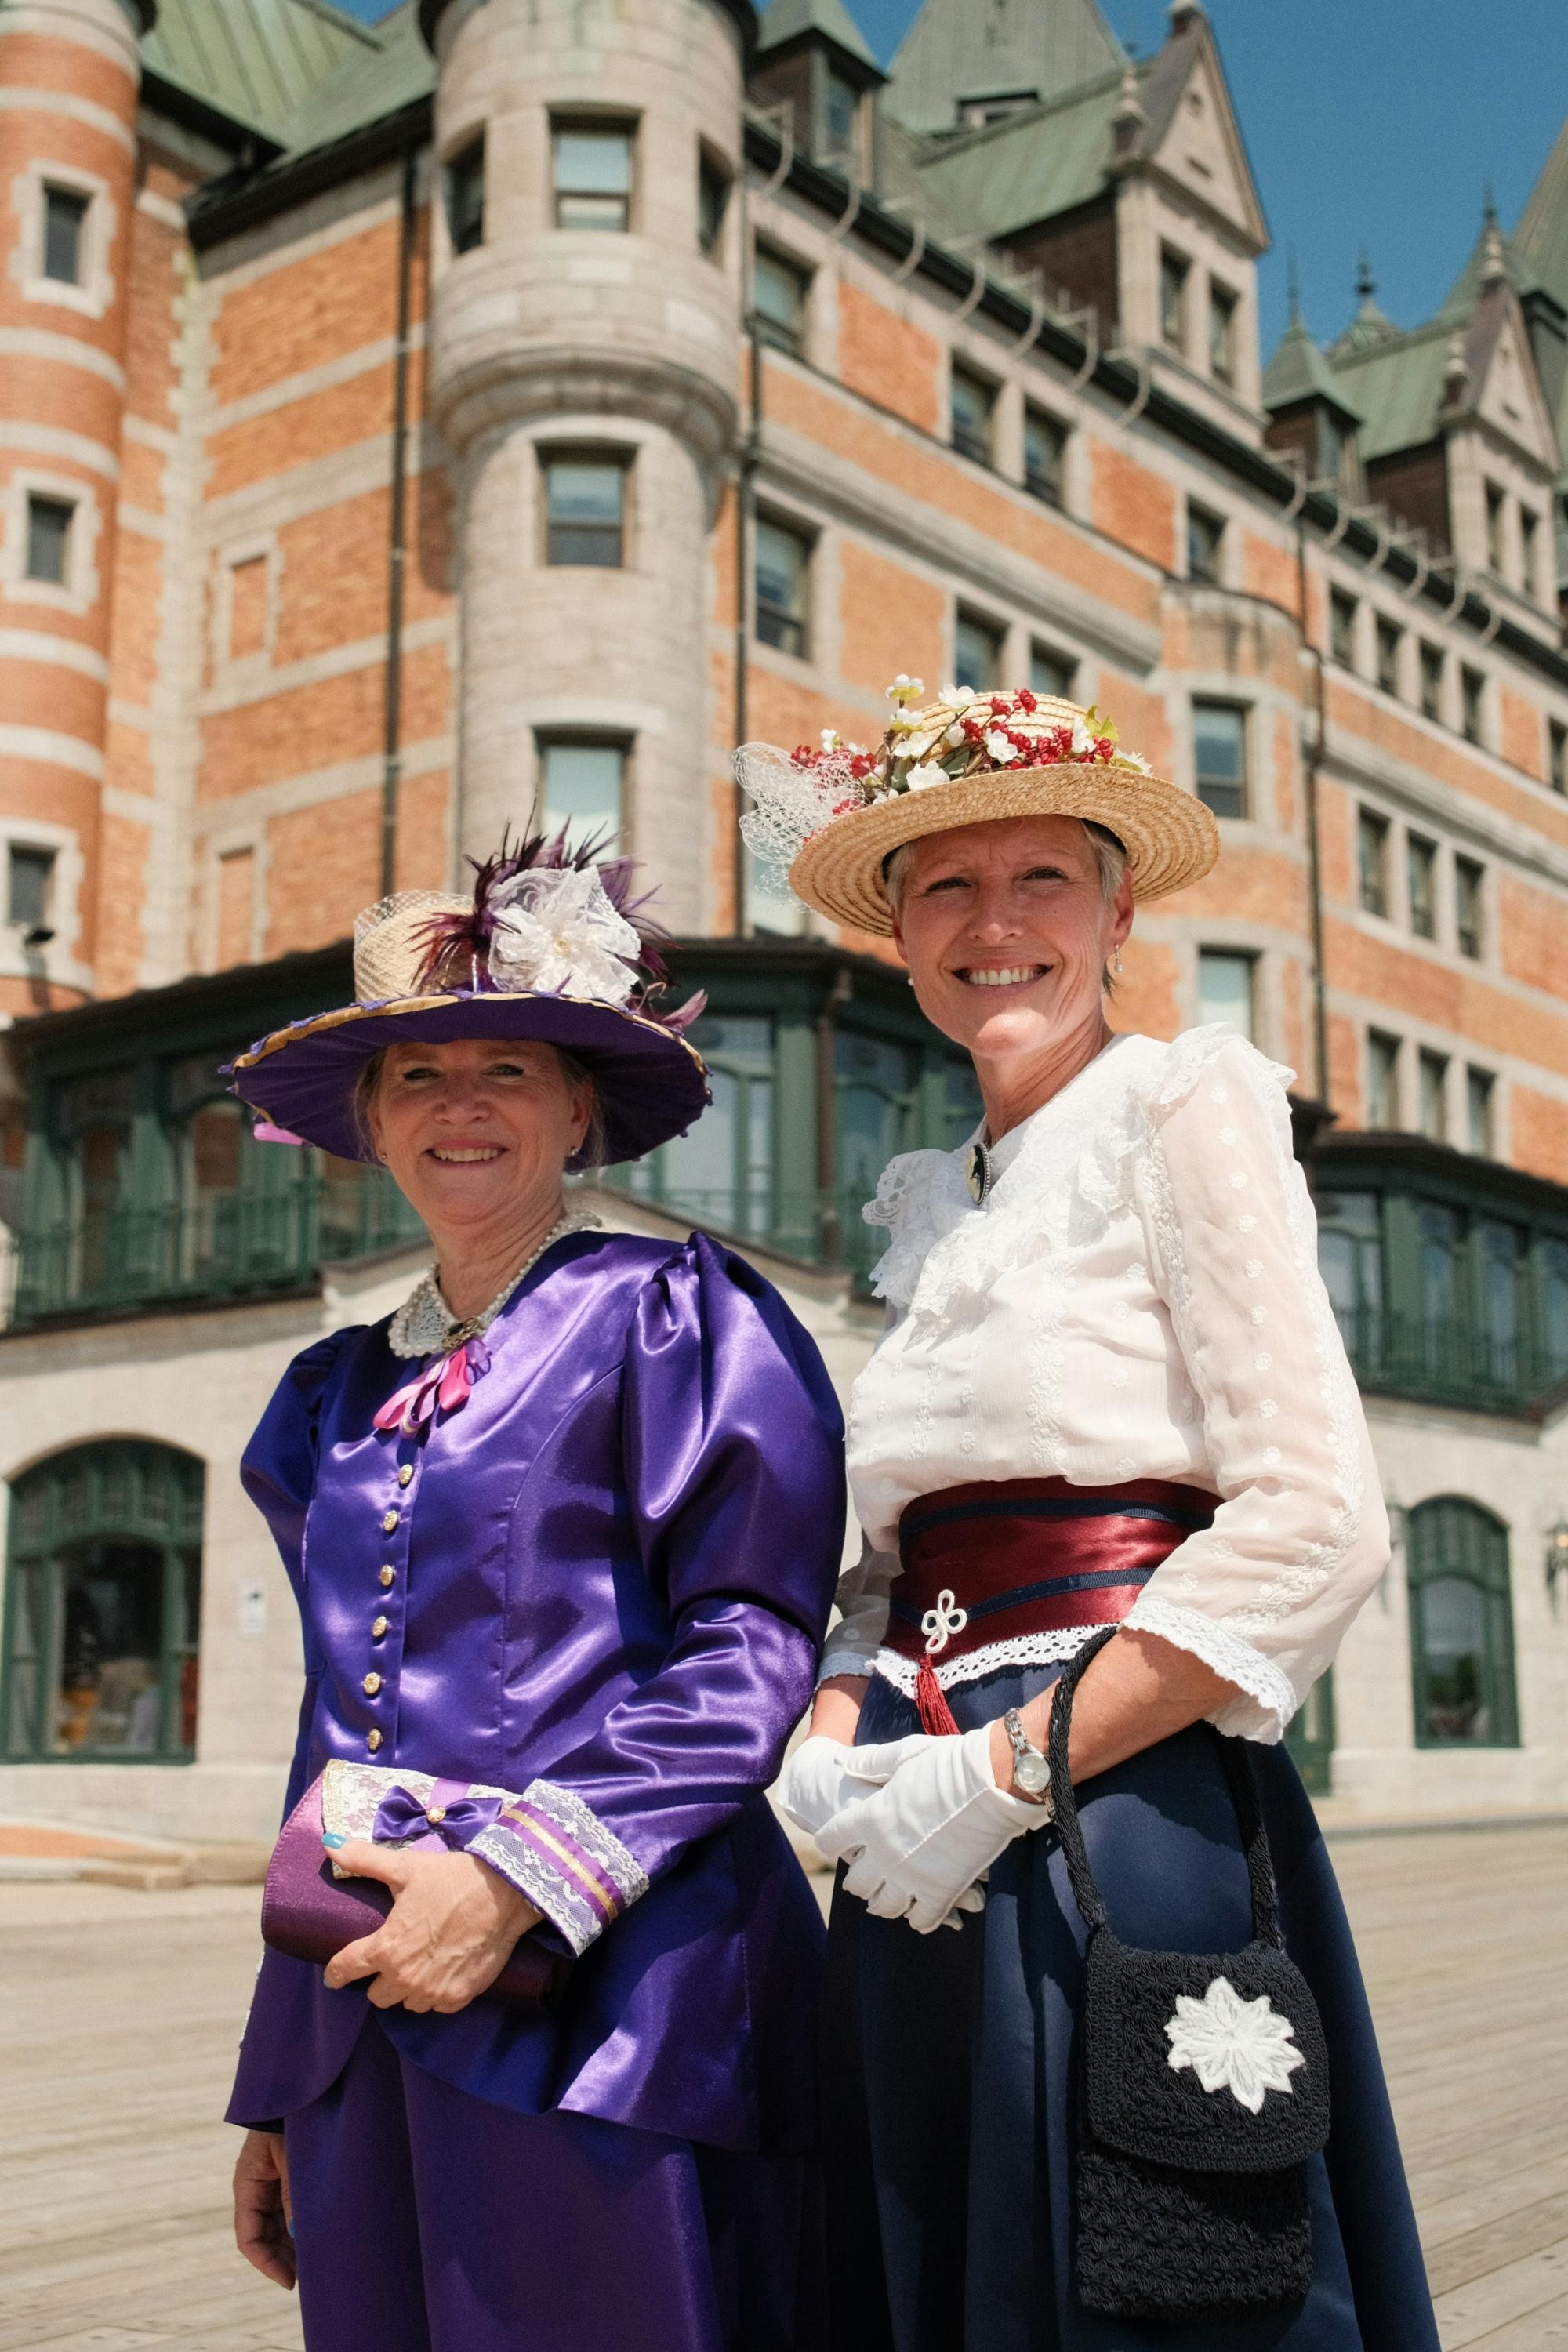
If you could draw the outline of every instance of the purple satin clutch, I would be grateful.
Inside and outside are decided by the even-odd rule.
[[[334,1876],[330,1855],[323,1847],[322,1775],[312,1781],[289,1816],[276,1843],[264,1885],[261,1921],[264,1942],[279,1952],[323,1966],[349,1943],[372,1932],[391,1909],[392,1891],[375,1879]],[[570,1967],[570,1955],[551,1949],[531,1932],[521,1938],[488,1992],[521,2006],[548,2009],[557,2000]],[[377,1816],[377,1834],[406,1841],[421,1821],[420,1809],[400,1790],[391,1792]],[[483,1807],[466,1799],[456,1799],[448,1808],[458,1829],[478,1829]],[[431,1833],[414,1839],[416,1843],[447,1846],[454,1841]]]

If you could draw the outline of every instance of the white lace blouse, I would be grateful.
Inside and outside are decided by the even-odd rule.
[[[1291,1145],[1285,1072],[1226,1027],[1205,1027],[1166,1044],[1136,1034],[1119,1036],[1078,1078],[994,1149],[991,1189],[977,1207],[966,1185],[966,1150],[907,1153],[889,1164],[866,1219],[889,1228],[875,1284],[889,1303],[889,1324],[852,1393],[848,1444],[850,1484],[868,1548],[838,1591],[844,1619],[829,1637],[823,1675],[880,1673],[910,1693],[915,1668],[883,1644],[900,1512],[913,1498],[963,1483],[1053,1475],[1097,1487],[1141,1477],[1188,1483],[1220,1497],[1212,1528],[1190,1535],[1149,1579],[1127,1622],[1199,1656],[1237,1693],[1212,1718],[1225,1733],[1275,1741],[1388,1563],[1387,1525],[1359,1399],[1317,1265],[1314,1214]],[[1092,1627],[1002,1642],[936,1668],[943,1685],[1072,1654]]]

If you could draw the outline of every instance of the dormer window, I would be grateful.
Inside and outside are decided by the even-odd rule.
[[[1161,313],[1160,324],[1161,337],[1166,347],[1179,353],[1184,353],[1186,345],[1186,310],[1189,265],[1186,259],[1167,247],[1162,247],[1160,282]]]
[[[1521,504],[1520,517],[1522,586],[1525,594],[1533,600],[1539,597],[1539,569],[1540,518],[1534,510]]]
[[[1227,386],[1233,386],[1236,381],[1237,295],[1211,280],[1209,302],[1209,354],[1211,373],[1216,381]]]
[[[1495,576],[1501,577],[1504,572],[1504,525],[1505,494],[1499,486],[1489,480],[1485,485],[1487,557],[1488,567]]]
[[[827,75],[824,113],[826,153],[830,159],[858,166],[860,93],[846,77],[831,70]]]

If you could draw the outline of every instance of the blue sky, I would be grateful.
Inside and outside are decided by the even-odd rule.
[[[1505,226],[1511,227],[1568,110],[1568,6],[1559,0],[1208,0],[1275,245],[1259,269],[1265,353],[1285,323],[1287,248],[1295,247],[1307,319],[1320,340],[1333,335],[1352,310],[1358,247],[1369,247],[1382,305],[1399,325],[1414,325],[1437,307],[1474,241],[1489,178]],[[886,62],[915,13],[920,0],[847,0],[873,48]],[[1113,30],[1145,52],[1160,45],[1166,24],[1165,0],[1100,0]],[[345,0],[352,13],[371,23],[386,13],[385,0]]]

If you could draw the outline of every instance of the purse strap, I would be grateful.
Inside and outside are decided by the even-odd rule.
[[[1068,1744],[1073,1696],[1087,1667],[1120,1629],[1110,1625],[1095,1634],[1076,1654],[1055,1684],[1047,1744],[1054,1815],[1076,1903],[1089,1929],[1107,1927],[1107,1908],[1089,1863],[1068,1767]],[[1217,1745],[1237,1818],[1249,1878],[1254,1938],[1282,1949],[1274,1871],[1254,1768],[1245,1742],[1207,1727]]]

